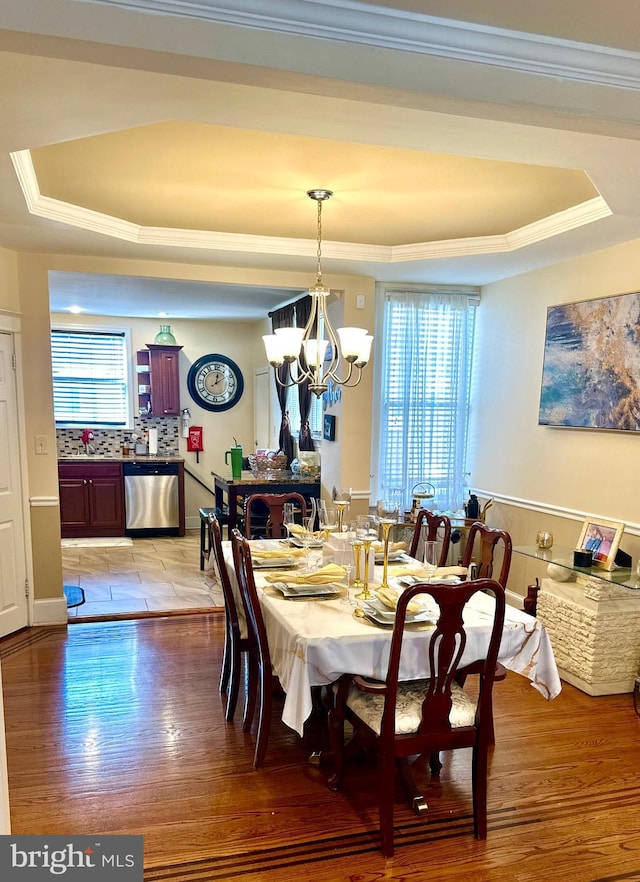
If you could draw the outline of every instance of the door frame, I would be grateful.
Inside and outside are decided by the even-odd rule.
[[[22,494],[22,512],[24,544],[23,551],[26,577],[30,588],[27,600],[27,626],[32,626],[34,622],[34,606],[32,544],[30,509],[30,500],[28,490],[28,476],[26,442],[26,420],[24,396],[24,387],[23,356],[20,318],[0,312],[0,332],[11,334],[13,341],[13,346],[16,362],[15,374],[18,442],[18,453]]]

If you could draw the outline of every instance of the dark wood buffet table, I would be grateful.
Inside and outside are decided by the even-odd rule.
[[[241,478],[235,479],[230,476],[223,476],[213,472],[215,495],[215,505],[222,510],[227,504],[229,513],[229,531],[237,526],[238,504],[253,493],[277,493],[298,492],[307,500],[313,497],[317,498],[320,494],[320,478],[313,479],[306,477],[302,477],[291,472],[285,472],[281,475],[271,478],[266,475],[257,475],[250,471],[243,471]]]

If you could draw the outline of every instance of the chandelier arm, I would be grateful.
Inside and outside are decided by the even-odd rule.
[[[345,386],[350,388],[358,384],[360,381],[362,374],[362,368],[357,368],[359,372],[356,381],[352,384],[348,384],[353,374],[354,363],[349,362],[349,367],[347,375],[343,378],[338,377],[335,371],[336,370],[328,372],[324,375],[324,382],[328,379],[333,380],[336,384]]]
[[[299,385],[304,381],[305,377],[300,377],[296,379],[291,378],[291,382],[285,383],[281,381],[278,375],[276,366],[273,369],[276,382],[279,386],[287,389],[292,388]]]

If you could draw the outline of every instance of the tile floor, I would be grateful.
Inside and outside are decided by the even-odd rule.
[[[84,590],[86,603],[68,610],[70,622],[89,617],[196,609],[223,606],[222,593],[219,585],[212,576],[199,570],[199,550],[200,534],[199,530],[187,532],[184,537],[166,537],[146,539],[133,539],[132,546],[102,547],[62,547],[64,585],[77,585]]]

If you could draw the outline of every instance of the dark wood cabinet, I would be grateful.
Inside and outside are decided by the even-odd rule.
[[[92,537],[101,536],[124,536],[125,526],[122,467],[120,463],[91,462],[61,463],[58,468],[61,524],[62,538]]]
[[[137,357],[138,398],[140,413],[158,417],[180,415],[179,353],[183,346],[147,344],[147,350],[138,350]]]

